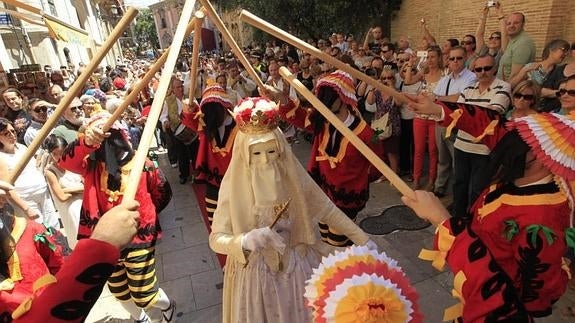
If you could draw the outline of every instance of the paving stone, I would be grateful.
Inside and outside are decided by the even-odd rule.
[[[206,271],[211,270],[216,268],[212,256],[213,253],[206,242],[205,244],[201,244],[162,254],[163,260],[163,272],[165,280],[171,280]]]
[[[196,297],[202,297],[201,293],[197,296],[192,291],[192,281],[190,276],[185,276],[180,278],[166,281],[162,282],[161,287],[167,294],[170,298],[175,300],[177,304],[176,310],[176,314],[181,316],[185,313],[196,311]]]
[[[222,293],[223,273],[220,268],[216,268],[216,269],[197,274],[191,276],[191,282],[193,294],[198,296],[195,297],[196,307],[198,310],[214,306],[222,302]]]
[[[186,323],[190,322],[213,323],[222,323],[222,308],[220,304],[209,307],[193,312],[184,314],[182,317],[178,317],[178,322],[182,322]]]

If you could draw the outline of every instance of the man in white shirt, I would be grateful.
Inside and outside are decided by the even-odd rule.
[[[464,89],[474,84],[476,80],[475,74],[464,67],[465,49],[459,46],[451,48],[448,60],[451,73],[441,78],[434,91],[437,100],[456,102]],[[454,138],[445,138],[446,128],[438,126],[436,128],[436,141],[438,149],[438,171],[434,193],[439,197],[443,197],[447,192],[447,186],[450,175],[453,169],[453,161],[454,157],[453,144]]]
[[[454,216],[462,217],[468,215],[467,210],[479,195],[483,187],[479,184],[482,180],[479,176],[485,173],[480,170],[488,166],[490,150],[485,144],[475,142],[475,137],[459,129],[454,145],[454,171],[453,196]],[[474,71],[478,81],[473,85],[464,89],[457,102],[467,103],[481,106],[493,111],[493,113],[502,114],[506,113],[510,106],[511,100],[511,88],[510,84],[495,77],[497,71],[494,57],[487,54],[477,58],[474,63]]]
[[[251,96],[253,92],[256,88],[256,83],[244,75],[245,71],[240,72],[238,64],[235,62],[230,65],[228,69],[229,75],[227,79],[227,86],[236,92],[238,96],[242,99]]]
[[[185,128],[179,120],[183,110],[184,87],[182,81],[173,76],[171,80],[171,85],[169,91],[171,90],[171,94],[166,96],[162,111],[159,118],[162,125],[163,129],[167,135],[168,156],[173,167],[179,167],[179,172],[180,184],[185,184],[188,180],[190,176],[190,168],[193,168],[198,149],[198,144],[197,135],[188,128],[184,129]],[[186,139],[180,134],[188,135]]]

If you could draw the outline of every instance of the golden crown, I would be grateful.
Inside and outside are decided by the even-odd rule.
[[[238,106],[234,110],[234,118],[240,130],[241,131],[248,134],[260,134],[270,132],[277,128],[279,119],[279,112],[278,105],[271,101],[261,97],[255,98],[249,97],[240,102]]]

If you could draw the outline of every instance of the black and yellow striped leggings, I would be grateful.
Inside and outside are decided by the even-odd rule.
[[[328,244],[338,247],[345,247],[353,245],[353,242],[345,235],[341,234],[328,226],[328,225],[319,221],[319,228],[322,241]],[[340,208],[353,222],[357,217],[357,215],[361,209],[356,208],[352,209],[346,209]]]
[[[139,308],[148,308],[154,305],[159,297],[159,285],[155,271],[155,247],[138,249],[127,249],[122,251],[121,258],[113,273],[108,280],[108,286],[112,294],[120,301],[128,301],[132,300]]]
[[[219,195],[219,187],[213,185],[207,182],[206,187],[205,197],[206,211],[210,226],[210,228],[213,221],[213,215],[217,206],[218,197]]]

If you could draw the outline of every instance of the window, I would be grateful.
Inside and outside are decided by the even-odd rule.
[[[57,16],[57,12],[56,9],[54,2],[54,0],[47,0],[49,6],[50,14],[54,16]]]

